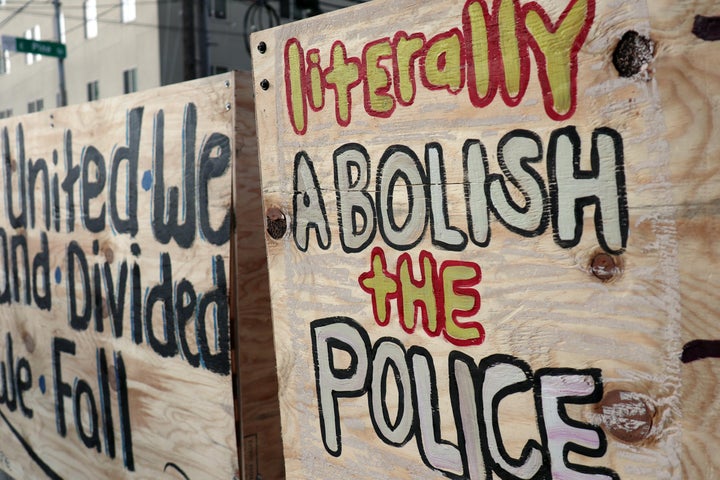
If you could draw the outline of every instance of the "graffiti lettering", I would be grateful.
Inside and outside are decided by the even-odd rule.
[[[595,205],[595,231],[599,246],[611,253],[620,253],[626,248],[628,232],[628,211],[625,187],[623,143],[619,133],[609,128],[597,128],[592,134],[589,151],[590,169],[581,168],[582,143],[575,127],[570,126],[557,129],[550,134],[546,155],[538,134],[522,129],[510,131],[497,144],[497,162],[502,173],[490,173],[488,154],[483,143],[476,139],[468,139],[462,148],[467,233],[449,223],[448,202],[445,190],[445,163],[442,146],[436,143],[426,144],[424,166],[411,148],[395,144],[386,149],[376,167],[375,186],[371,185],[371,160],[365,148],[358,144],[345,144],[334,151],[334,177],[340,242],[345,253],[358,253],[370,245],[378,231],[387,245],[398,250],[410,250],[422,240],[429,222],[432,245],[448,250],[459,251],[466,249],[469,240],[481,248],[490,244],[490,212],[511,232],[527,237],[542,235],[551,223],[556,244],[563,248],[571,248],[579,243],[583,232],[584,207]],[[331,232],[321,186],[312,159],[306,151],[296,154],[294,173],[293,221],[292,228],[295,244],[302,251],[307,251],[312,231],[316,235],[319,248],[328,249],[331,244]],[[546,158],[547,185],[535,164],[540,162]],[[400,187],[405,189],[407,202],[395,193]],[[462,207],[454,204],[453,211]]]
[[[21,413],[28,418],[33,418],[33,410],[26,405],[22,394],[32,387],[32,373],[30,364],[26,358],[21,356],[16,358],[13,351],[13,340],[11,334],[8,332],[5,337],[5,355],[4,360],[0,360],[0,404],[3,404],[12,412],[19,408]],[[3,358],[1,351],[0,349],[0,358]]]
[[[0,337],[0,419],[15,437],[10,448],[18,456],[20,446],[49,478],[61,478],[41,457],[47,449],[34,450],[39,437],[43,445],[68,444],[78,458],[64,466],[81,470],[89,454],[95,469],[110,459],[126,472],[154,466],[145,461],[136,466],[133,445],[130,375],[151,375],[134,381],[154,382],[152,368],[134,368],[143,363],[160,369],[205,370],[200,376],[231,375],[227,248],[231,231],[232,209],[230,181],[233,152],[229,136],[197,128],[205,122],[194,103],[186,103],[151,112],[137,105],[120,113],[118,128],[106,135],[102,130],[116,123],[105,114],[79,123],[95,127],[76,136],[70,128],[32,134],[28,125],[37,126],[35,119],[0,126],[0,167],[2,171],[0,204],[0,305],[7,308]],[[25,418],[55,421],[57,438],[44,438],[49,430],[30,425]],[[224,392],[229,384],[220,380],[203,385],[206,392]],[[169,398],[171,405],[187,410],[181,400]],[[226,130],[221,118],[208,123]],[[132,352],[115,350],[113,346],[126,345]],[[36,319],[27,313],[42,310]],[[164,360],[153,363],[153,353]],[[223,406],[230,397],[217,399]],[[181,386],[168,384],[168,391]],[[15,419],[25,424],[13,427]]]
[[[517,0],[496,0],[492,2],[481,0],[467,0],[462,11],[462,28],[455,27],[428,38],[422,33],[396,32],[394,36],[372,40],[364,46],[361,57],[348,57],[345,45],[338,39],[330,48],[328,65],[323,69],[319,49],[313,48],[305,52],[299,40],[292,38],[286,42],[284,55],[285,91],[289,120],[297,135],[305,135],[308,125],[308,103],[312,110],[319,111],[328,103],[334,103],[336,123],[342,126],[350,125],[352,113],[352,89],[362,83],[365,112],[370,116],[386,118],[391,116],[398,105],[405,106],[413,104],[417,89],[417,79],[428,90],[442,90],[457,95],[467,86],[469,101],[478,108],[490,104],[498,91],[504,103],[511,107],[519,105],[526,91],[530,76],[530,51],[534,53],[546,113],[553,120],[566,120],[572,116],[576,107],[577,85],[577,55],[595,18],[595,0],[572,0],[554,24],[547,12],[534,1],[522,6]],[[331,89],[335,96],[335,102],[326,102],[324,96]]]
[[[536,478],[620,479],[616,473],[607,468],[583,466],[571,463],[568,452],[598,459],[605,454],[607,443],[602,429],[568,417],[567,404],[591,404],[601,400],[603,387],[599,369],[580,369],[546,368],[534,372],[526,362],[510,356],[498,354],[483,358],[479,363],[462,352],[454,351],[448,356],[449,381],[452,403],[452,415],[457,433],[457,444],[441,437],[436,371],[433,358],[426,349],[416,346],[406,349],[397,339],[381,338],[373,346],[367,333],[355,320],[344,317],[331,317],[313,321],[310,326],[321,432],[326,452],[337,457],[343,453],[339,399],[367,395],[369,412],[378,438],[388,445],[399,447],[415,437],[419,453],[427,466],[452,478],[492,479],[495,473],[501,478],[531,479]],[[512,394],[530,391],[534,394],[536,419],[541,442],[528,439],[519,458],[510,457],[504,445],[498,415],[501,401]],[[395,380],[397,388],[397,413],[393,421],[389,413],[386,382]],[[352,361],[346,368],[335,367],[334,358],[338,350],[347,353]]]
[[[55,337],[52,346],[52,364],[57,433],[65,438],[67,433],[65,398],[71,399],[72,405],[73,419],[77,435],[86,448],[101,452],[103,443],[106,455],[110,458],[116,457],[114,426],[111,404],[109,376],[106,354],[104,348],[98,348],[96,353],[97,363],[99,404],[96,400],[95,392],[90,384],[85,380],[77,377],[70,383],[64,381],[62,373],[63,354],[74,357],[76,350],[75,342],[62,338]],[[114,384],[117,394],[120,433],[122,441],[122,450],[124,466],[129,470],[134,470],[134,462],[129,412],[127,381],[125,366],[121,353],[114,352]],[[103,435],[101,444],[101,430]]]
[[[372,250],[370,271],[360,274],[359,281],[361,288],[372,297],[373,311],[376,323],[382,326],[389,324],[391,313],[391,300],[396,300],[399,320],[401,327],[410,334],[414,331],[420,317],[422,328],[432,338],[441,334],[454,345],[480,345],[484,339],[484,329],[479,322],[461,322],[460,317],[472,317],[480,309],[480,295],[473,287],[479,283],[481,278],[480,266],[471,262],[455,261],[444,261],[439,268],[433,254],[423,250],[419,257],[419,279],[414,278],[411,256],[405,253],[397,259],[396,273],[392,273],[388,270],[384,252],[379,246]]]
[[[45,232],[40,233],[40,249],[32,255],[28,246],[28,236],[26,232],[8,237],[4,228],[0,228],[0,259],[2,263],[0,270],[3,274],[5,281],[0,294],[0,304],[23,302],[27,305],[33,305],[42,310],[50,310],[52,305],[51,298],[48,238]],[[24,295],[20,294],[24,289]]]
[[[74,163],[72,132],[68,130],[64,133],[62,150],[65,166],[64,174],[60,171],[58,150],[52,149],[52,167],[42,158],[26,161],[23,124],[17,124],[15,135],[15,156],[11,152],[8,128],[4,127],[0,133],[0,155],[4,177],[5,214],[14,229],[39,227],[38,210],[42,213],[44,230],[63,231],[61,212],[64,216],[64,232],[75,232],[78,213],[83,227],[87,232],[98,233],[110,226],[115,234],[126,234],[134,238],[138,231],[137,208],[140,177],[138,167],[143,107],[137,107],[127,113],[126,129],[127,145],[114,148],[110,164],[96,147],[88,144],[82,148],[78,165]],[[231,213],[229,205],[219,218],[211,218],[209,191],[212,180],[228,175],[231,155],[229,137],[216,132],[211,134],[196,151],[195,141],[197,121],[196,106],[190,103],[186,105],[181,137],[183,143],[182,204],[180,200],[180,187],[166,186],[164,160],[164,112],[160,109],[155,115],[153,168],[144,174],[151,180],[147,188],[152,188],[152,197],[149,204],[152,215],[151,225],[155,239],[164,245],[174,239],[181,248],[190,248],[197,236],[214,246],[229,242]]]
[[[105,294],[110,315],[110,326],[113,337],[119,338],[127,331],[124,327],[125,311],[129,311],[129,333],[136,345],[145,342],[161,357],[173,357],[180,355],[192,366],[205,368],[222,376],[230,373],[230,355],[229,322],[227,283],[224,258],[218,255],[211,260],[215,288],[203,293],[195,291],[193,284],[185,278],[174,282],[172,261],[169,253],[160,253],[159,282],[146,290],[142,287],[140,270],[136,263],[125,259],[120,261],[114,276],[109,262],[89,264],[85,254],[76,241],[71,241],[67,250],[67,288],[69,324],[74,330],[85,331],[93,324],[95,332],[105,331],[104,322]],[[140,248],[135,244],[132,249],[136,256],[140,254]],[[98,241],[93,244],[93,253],[98,254]],[[126,293],[130,289],[129,301]]]

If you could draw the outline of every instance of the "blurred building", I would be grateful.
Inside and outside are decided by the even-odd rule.
[[[361,3],[366,0],[337,0],[325,1],[303,0],[47,0],[0,0],[0,35],[48,41],[60,41],[67,46],[67,57],[62,61],[67,105],[105,98],[236,69],[251,70],[251,64],[246,45],[246,33],[280,23]],[[57,58],[1,49],[0,54],[0,119],[61,106],[59,63]]]

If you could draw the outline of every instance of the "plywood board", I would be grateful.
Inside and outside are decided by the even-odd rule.
[[[454,478],[677,478],[681,473],[681,288],[675,179],[671,171],[666,116],[652,68],[654,54],[649,9],[644,1],[598,2],[591,0],[415,2],[378,0],[358,7],[253,35],[253,62],[264,205],[269,217],[267,243],[286,470],[295,478],[386,478],[391,468],[393,478],[436,478],[439,473]]]
[[[711,0],[692,2],[651,2],[651,36],[658,46],[653,64],[653,81],[658,87],[661,97],[671,159],[669,173],[673,186],[673,202],[666,207],[675,215],[678,248],[679,290],[681,309],[681,341],[676,347],[683,361],[681,369],[682,393],[681,401],[682,457],[682,478],[717,478],[720,474],[720,460],[712,447],[720,442],[720,432],[716,426],[720,420],[719,386],[720,372],[720,331],[717,320],[720,307],[720,253],[717,242],[720,231],[720,211],[717,207],[720,200],[720,140],[716,133],[720,125],[720,65],[714,60],[720,47],[720,5]]]
[[[252,80],[250,72],[235,72],[233,77],[235,93],[235,182],[233,190],[236,222],[231,241],[233,245],[233,293],[236,358],[234,363],[237,367],[238,381],[238,418],[241,422],[244,480],[278,480],[285,479],[278,398],[277,376],[270,309],[270,298],[264,236],[264,219],[260,189],[260,175],[258,163]]]
[[[0,152],[4,183],[1,198],[0,247],[0,470],[14,478],[239,478],[230,352],[230,248],[235,122],[233,76],[219,77],[0,121]]]

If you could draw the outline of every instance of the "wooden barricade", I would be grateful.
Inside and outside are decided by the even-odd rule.
[[[0,166],[3,178],[0,238],[0,471],[11,478],[241,478],[241,466],[272,479],[283,477],[265,258],[250,74],[233,73],[149,91],[0,121]],[[244,420],[246,460],[241,463],[242,426]]]
[[[238,72],[149,91],[0,121],[0,478],[263,478],[558,478],[716,478],[720,465],[711,447],[718,442],[716,389],[719,365],[717,248],[720,144],[713,135],[719,122],[720,64],[712,61],[720,36],[715,2],[556,0],[539,1],[375,0],[367,4],[259,33],[253,36],[254,77]]]
[[[713,240],[720,228],[717,124],[718,62],[713,62],[720,32],[715,2],[552,0],[529,2],[375,0],[364,5],[254,34],[253,61],[263,197],[286,470],[291,478],[492,478],[715,478],[718,474],[715,388],[720,352],[717,329],[719,260]]]

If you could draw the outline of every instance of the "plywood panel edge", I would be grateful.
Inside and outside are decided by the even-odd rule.
[[[249,72],[234,72],[232,81],[235,94],[235,138],[236,166],[233,192],[235,205],[234,264],[236,330],[235,334],[238,375],[236,385],[238,393],[237,400],[240,410],[240,436],[243,471],[242,478],[249,479],[279,480],[285,477],[280,426],[280,414],[277,391],[277,375],[272,326],[265,240],[264,214],[260,183],[252,76]]]
[[[681,384],[682,478],[695,479],[717,478],[720,473],[720,460],[712,449],[720,440],[720,433],[716,427],[720,418],[720,409],[717,401],[720,369],[718,342],[719,334],[716,321],[720,297],[716,272],[720,266],[720,257],[715,239],[720,235],[720,222],[716,206],[720,200],[720,144],[715,133],[720,125],[720,64],[712,61],[720,48],[720,42],[702,39],[702,31],[696,32],[696,25],[720,15],[720,9],[715,1],[675,2],[661,0],[650,3],[651,39],[655,44],[656,52],[651,71],[661,96],[671,160],[668,173],[674,185],[672,207],[676,221],[678,252],[677,263],[680,277],[681,333],[679,344],[674,346],[683,363],[680,372]]]

